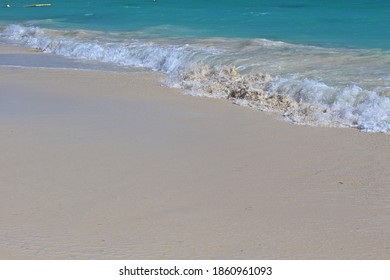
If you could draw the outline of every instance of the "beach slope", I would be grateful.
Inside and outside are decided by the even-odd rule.
[[[158,74],[0,67],[0,259],[32,258],[37,259],[388,259],[390,255],[390,152],[390,139],[388,134],[369,134],[350,129],[323,128],[293,125],[261,112],[233,105],[227,101],[185,96],[179,91],[160,86]]]

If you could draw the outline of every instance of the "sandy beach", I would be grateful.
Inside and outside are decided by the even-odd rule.
[[[187,96],[176,90],[160,86],[160,74],[107,72],[81,70],[0,67],[0,259],[390,259],[390,134],[363,133],[358,130],[302,126],[291,124],[269,114],[234,105],[228,101]],[[1,54],[18,53],[18,49],[1,47]]]

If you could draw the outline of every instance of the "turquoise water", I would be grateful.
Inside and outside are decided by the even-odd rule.
[[[380,0],[352,0],[348,1],[324,0],[272,0],[200,0],[196,1],[144,0],[46,1],[54,5],[44,8],[22,8],[31,1],[6,1],[0,2],[4,8],[0,8],[0,39],[6,43],[14,43],[40,49],[44,52],[91,61],[109,62],[124,67],[142,67],[166,73],[165,85],[182,88],[189,94],[231,99],[238,104],[281,113],[285,118],[294,122],[331,126],[348,126],[374,132],[390,132],[390,1]]]
[[[30,20],[41,20],[50,19],[54,21],[44,25],[56,28],[71,28],[92,29],[108,31],[135,31],[144,30],[158,36],[213,37],[246,38],[263,38],[288,42],[324,46],[390,49],[390,0],[283,0],[180,0],[101,0],[81,1],[71,0],[63,1],[59,0],[45,1],[54,4],[49,8],[28,9],[20,8],[26,4],[30,4],[35,1],[14,1],[10,0],[1,2],[10,4],[12,9],[2,9],[1,18],[6,21],[14,22]]]

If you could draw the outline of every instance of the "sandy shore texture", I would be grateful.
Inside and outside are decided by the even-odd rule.
[[[227,101],[186,96],[175,90],[160,86],[158,75],[52,69],[31,69],[12,67],[0,67],[0,259],[390,259],[390,135],[362,133],[356,130],[298,126],[276,119],[268,114],[233,105]]]

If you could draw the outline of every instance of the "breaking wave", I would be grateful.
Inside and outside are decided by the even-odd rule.
[[[369,132],[390,132],[390,88],[389,69],[390,55],[386,53],[360,53],[351,51],[329,50],[257,39],[253,40],[198,39],[183,41],[179,39],[152,39],[138,38],[130,33],[122,33],[112,34],[82,30],[70,31],[53,30],[17,25],[10,25],[1,30],[1,38],[8,40],[49,53],[70,57],[113,63],[124,66],[141,67],[166,73],[165,85],[181,88],[187,93],[192,95],[231,99],[236,104],[278,113],[294,123],[357,128]]]

